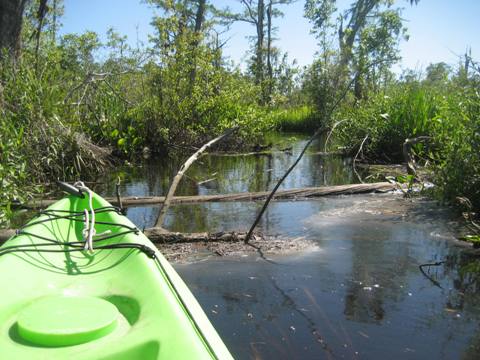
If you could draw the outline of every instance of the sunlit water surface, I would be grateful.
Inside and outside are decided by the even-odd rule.
[[[468,257],[454,239],[456,224],[450,210],[425,199],[408,200],[392,193],[319,198],[307,201],[278,201],[272,203],[260,224],[260,230],[271,235],[309,238],[318,245],[316,250],[284,256],[273,256],[270,263],[253,255],[223,258],[212,255],[174,266],[189,286],[236,359],[322,359],[351,358],[376,359],[478,359],[480,355],[480,298],[477,286],[477,276]],[[292,155],[277,152],[269,156],[205,157],[191,169],[179,188],[178,195],[214,194],[271,189],[301,149],[306,140],[302,138],[275,137],[271,140],[281,145],[293,144]],[[172,230],[188,232],[199,231],[246,230],[262,204],[258,202],[236,202],[172,206],[166,220],[166,227]],[[340,157],[326,158],[313,154],[324,149],[320,142],[315,144],[284,184],[283,188],[330,185],[356,182],[350,159]],[[141,167],[120,169],[107,179],[104,194],[113,194],[112,180],[118,175],[123,177],[122,195],[164,195],[179,163],[150,161]],[[127,216],[140,227],[153,226],[159,207],[129,208]],[[444,261],[441,265],[423,268],[431,280],[421,273],[419,265]]]

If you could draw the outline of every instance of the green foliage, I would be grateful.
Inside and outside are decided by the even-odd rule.
[[[152,97],[145,105],[152,119],[155,138],[153,143],[158,142],[157,146],[183,143],[189,145],[196,144],[234,125],[241,125],[242,140],[249,138],[250,142],[265,129],[264,112],[256,104],[261,94],[261,89],[236,71],[229,71],[222,66],[221,52],[217,45],[217,40],[207,13],[204,21],[199,21],[199,8],[195,6],[195,2],[176,2],[152,1],[165,11],[165,16],[154,18],[154,25],[157,30],[155,54],[160,58],[158,62],[149,64],[148,72],[149,76],[148,81]]]
[[[480,209],[480,97],[477,89],[457,88],[455,92],[451,91],[446,97],[435,122],[433,133],[438,146],[436,152],[431,154],[435,161],[435,181],[441,191],[442,196],[446,199],[453,202],[457,196],[468,198],[475,209]]]
[[[438,102],[442,99],[438,94],[415,83],[409,83],[393,86],[384,93],[378,93],[369,98],[358,102],[353,106],[347,102],[338,110],[335,116],[337,120],[345,120],[338,130],[338,137],[340,141],[353,149],[358,146],[365,136],[369,135],[368,146],[364,150],[365,154],[373,158],[394,161],[403,161],[402,146],[406,138],[428,135],[433,125],[432,121],[438,112]]]
[[[25,193],[20,191],[19,184],[25,184],[27,179],[26,172],[26,160],[19,150],[24,140],[23,128],[17,129],[4,117],[0,115],[0,200],[0,225],[7,223],[11,214],[10,203],[15,200],[21,200],[25,199]]]
[[[24,24],[22,57],[15,62],[3,56],[0,65],[0,178],[2,200],[0,206],[0,221],[8,221],[11,201],[31,196],[37,184],[48,183],[58,179],[65,180],[85,179],[98,173],[109,164],[108,150],[121,157],[134,157],[147,146],[154,152],[165,154],[175,148],[196,146],[235,125],[242,126],[236,137],[225,144],[232,147],[253,144],[270,125],[268,111],[258,105],[262,89],[237,70],[231,70],[224,63],[217,33],[213,30],[212,7],[200,8],[201,1],[159,1],[151,1],[162,9],[162,16],[153,20],[158,33],[152,37],[153,49],[133,48],[127,45],[126,38],[112,29],[108,31],[106,44],[102,44],[97,33],[67,34],[60,38],[56,37],[57,17],[61,12],[61,6],[48,13],[40,27],[43,32],[37,37],[40,22],[35,11],[39,1],[32,2],[27,9]],[[278,77],[282,87],[277,98],[281,99],[289,93],[293,75],[284,63]]]
[[[318,114],[311,106],[304,105],[304,106],[282,109],[282,108],[271,111],[270,115],[272,124],[278,130],[286,132],[311,132],[316,130],[320,125],[320,119],[318,118]]]
[[[336,130],[337,145],[356,148],[368,133],[369,140],[362,149],[367,157],[373,160],[381,160],[389,162],[403,162],[402,145],[406,139],[421,136],[427,136],[431,139],[426,145],[418,144],[413,147],[416,156],[428,162],[434,171],[434,179],[437,195],[443,199],[453,203],[456,197],[467,197],[475,209],[480,209],[480,124],[480,99],[477,79],[474,75],[466,86],[457,77],[447,81],[433,82],[430,76],[423,81],[404,82],[391,84],[385,92],[373,95],[367,100],[359,101],[353,106],[347,102],[335,113],[335,120],[344,120]]]
[[[433,85],[441,85],[447,82],[449,77],[451,70],[450,66],[443,62],[438,62],[440,63],[430,64],[426,69],[426,77],[425,81]]]
[[[353,84],[354,90],[353,95],[359,100],[369,96],[370,91],[378,92],[379,83],[386,82],[392,78],[390,67],[399,60],[399,42],[406,37],[406,31],[404,27],[400,8],[395,8],[392,0],[366,0],[352,1],[349,7],[345,10],[340,12],[336,7],[336,1],[328,0],[307,0],[305,4],[305,15],[313,25],[313,30],[319,41],[320,50],[317,58],[307,71],[304,81],[304,87],[312,100],[313,105],[316,106],[321,117],[329,117],[336,100],[342,97]]]

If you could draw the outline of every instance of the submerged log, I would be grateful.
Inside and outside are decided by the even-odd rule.
[[[153,228],[145,229],[144,234],[154,243],[174,243],[178,242],[183,243],[208,242],[216,242],[220,241],[225,242],[235,242],[244,241],[246,236],[246,232],[237,232],[233,231],[227,232],[210,233],[206,232],[196,233],[188,233],[170,232],[160,227],[155,227]]]
[[[353,184],[330,186],[301,188],[284,190],[278,190],[273,199],[293,199],[319,197],[333,195],[355,194],[392,191],[396,189],[395,185],[388,182],[379,182],[377,183]],[[268,191],[263,191],[261,192],[238,193],[211,195],[175,196],[171,199],[171,204],[201,203],[204,202],[223,202],[263,200],[271,193]],[[161,196],[147,196],[141,197],[131,196],[129,197],[122,197],[122,204],[124,207],[149,206],[159,205],[163,203],[166,197]],[[59,199],[39,199],[26,204],[22,204],[21,207],[29,209],[38,209],[47,207]],[[116,197],[106,197],[105,199],[114,205],[118,205]]]
[[[313,241],[309,240],[304,237],[291,238],[273,237],[266,237],[256,232],[249,244],[245,244],[246,232],[193,233],[179,233],[169,232],[161,228],[152,228],[144,230],[144,232],[161,252],[169,261],[181,261],[197,254],[204,254],[208,253],[219,256],[228,256],[249,253],[256,253],[269,262],[269,259],[264,254],[285,254],[293,252],[305,251],[309,249],[316,249],[317,245]],[[8,239],[11,234],[14,234],[14,230],[0,230],[0,244]]]
[[[208,242],[240,242],[245,240],[246,232],[238,232],[234,231],[211,233],[206,232],[194,233],[187,233],[171,232],[159,227],[154,227],[143,230],[144,234],[154,243],[164,244],[165,243],[185,243]],[[14,235],[15,235],[16,230],[12,229],[0,229],[0,244],[4,242]],[[259,239],[264,237],[260,234],[255,234]]]

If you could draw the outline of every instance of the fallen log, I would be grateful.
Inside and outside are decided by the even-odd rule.
[[[395,190],[395,186],[388,182],[378,182],[380,183],[339,185],[334,186],[314,187],[280,190],[274,196],[275,199],[281,199],[318,197],[331,195],[354,194],[374,192],[386,192]],[[262,192],[240,193],[209,195],[177,196],[172,197],[172,204],[196,203],[207,202],[221,202],[244,201],[263,200],[270,192],[264,191]],[[165,197],[161,196],[152,196],[138,197],[135,196],[131,197],[122,197],[123,207],[129,207],[151,205],[158,205],[164,203]],[[54,203],[58,199],[49,199],[45,200],[40,200],[24,205],[24,207],[31,208],[42,208]],[[106,200],[115,205],[117,204],[117,199],[113,197],[107,197]]]
[[[237,153],[231,152],[233,153],[225,152],[215,152],[205,153],[205,155],[219,157],[237,157],[258,156],[267,156],[272,155],[277,153],[280,154],[284,154],[284,152],[280,151],[270,151],[266,150],[268,151],[256,151],[245,153]]]
[[[392,191],[396,189],[395,185],[388,182],[379,182],[377,183],[353,184],[330,186],[301,188],[284,190],[278,190],[273,199],[293,199],[319,197],[331,195],[356,194]],[[245,201],[263,200],[270,194],[270,190],[261,192],[241,193],[210,195],[179,196],[174,196],[171,200],[172,204],[200,203],[205,202],[222,202]],[[147,206],[159,205],[163,203],[166,197],[161,196],[145,196],[141,197],[131,196],[129,197],[122,197],[122,203],[123,207]],[[26,204],[22,204],[21,207],[29,209],[40,209],[48,206],[59,199],[39,199]],[[116,197],[106,197],[105,199],[114,205],[118,205]]]
[[[210,233],[206,232],[194,233],[187,233],[171,232],[159,227],[154,227],[152,228],[148,228],[143,231],[146,236],[154,243],[164,244],[165,243],[185,243],[208,242],[233,242],[244,241],[247,232],[237,232],[233,231],[227,232]],[[16,233],[16,229],[0,229],[0,244],[6,241]],[[257,237],[262,238],[264,237],[258,233]]]
[[[190,258],[196,254],[203,254],[208,253],[220,256],[226,256],[237,255],[247,253],[259,253],[262,257],[266,254],[284,254],[294,252],[305,251],[309,249],[316,249],[316,243],[303,237],[292,238],[266,237],[258,233],[251,239],[250,244],[245,244],[246,232],[190,233],[181,233],[169,232],[161,228],[151,228],[143,231],[169,261],[180,261]],[[0,244],[7,240],[16,230],[0,230]]]
[[[155,227],[153,228],[144,229],[144,234],[154,243],[185,243],[208,242],[216,242],[220,241],[225,242],[233,242],[244,241],[247,232],[237,232],[233,231],[227,232],[210,233],[206,232],[194,233],[190,233],[170,232],[160,227]]]
[[[320,151],[316,152],[311,152],[306,155],[313,155],[325,157],[333,157],[340,156],[349,157],[353,155],[346,151],[331,151],[329,152]]]

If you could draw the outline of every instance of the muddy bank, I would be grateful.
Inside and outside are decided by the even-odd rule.
[[[246,244],[242,241],[209,241],[182,243],[165,243],[156,245],[162,253],[169,261],[176,262],[181,262],[190,261],[199,257],[222,257],[252,255],[257,254],[262,257],[268,257],[268,255],[284,255],[317,250],[318,246],[315,242],[304,237],[288,238],[273,237],[265,238],[261,238],[257,237]]]

